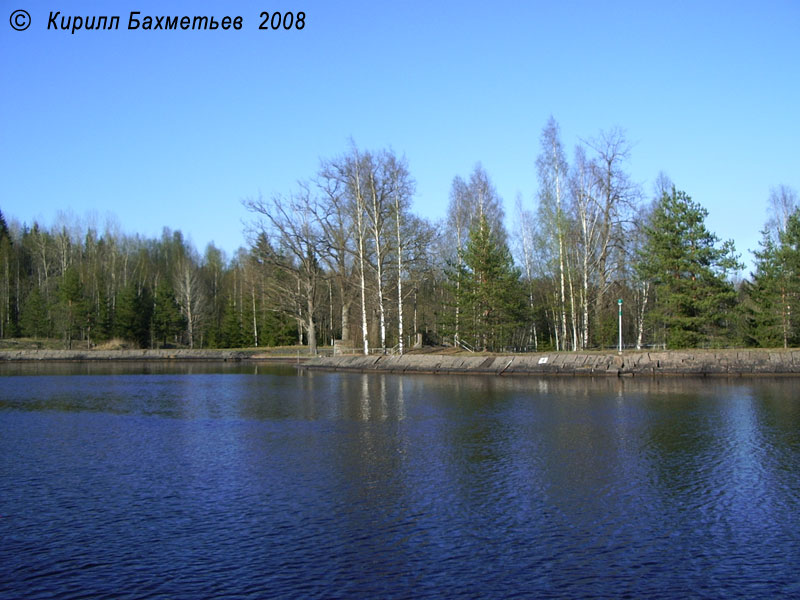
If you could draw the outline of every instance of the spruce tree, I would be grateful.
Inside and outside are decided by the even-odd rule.
[[[510,252],[505,243],[500,242],[489,224],[486,215],[482,214],[471,230],[463,256],[462,268],[456,275],[462,279],[459,291],[463,317],[463,329],[462,338],[471,340],[474,345],[484,350],[500,349],[510,343],[510,334],[520,324],[525,308],[524,291],[520,283],[520,272],[514,265]]]
[[[237,348],[242,346],[244,342],[243,328],[239,313],[232,298],[226,303],[223,314],[221,330],[221,346],[225,348]]]
[[[27,296],[21,308],[20,323],[21,332],[24,337],[41,338],[50,336],[50,321],[48,316],[47,305],[43,295],[38,287],[34,287],[32,291]]]
[[[180,334],[183,330],[185,326],[185,320],[181,314],[180,309],[177,303],[173,289],[166,281],[162,280],[157,286],[155,292],[153,314],[153,329],[155,339],[161,342],[164,346],[168,345],[170,339]]]
[[[641,277],[653,283],[655,292],[655,307],[649,316],[656,321],[656,328],[664,331],[664,340],[671,349],[723,344],[727,325],[735,304],[736,292],[728,277],[732,271],[741,268],[731,240],[718,247],[719,239],[707,230],[704,222],[708,212],[685,193],[673,187],[671,193],[664,193],[654,210],[649,223],[645,228],[646,240],[643,248],[639,253],[638,269]]]
[[[13,257],[14,251],[9,230],[2,212],[0,210],[0,337],[11,337],[16,331],[16,327],[14,311],[12,303],[12,283]]]
[[[74,266],[69,266],[65,273],[59,288],[59,300],[57,311],[60,327],[64,337],[65,346],[71,350],[73,340],[80,335],[82,329],[88,325],[89,308],[84,295],[84,290],[78,271]]]
[[[152,312],[152,297],[145,286],[141,288],[131,281],[118,295],[114,323],[114,330],[116,336],[128,341],[134,342],[140,347],[148,347],[150,338],[150,319]]]
[[[8,226],[4,216],[1,209],[0,212],[0,242],[4,239],[8,239],[10,241],[11,238]]]

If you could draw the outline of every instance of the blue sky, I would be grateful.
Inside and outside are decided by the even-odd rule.
[[[71,210],[79,219],[93,214],[101,227],[108,213],[115,214],[124,232],[158,237],[163,226],[182,230],[201,251],[212,240],[230,255],[245,242],[242,198],[288,192],[315,172],[320,160],[346,152],[351,137],[364,150],[390,147],[406,157],[417,184],[415,212],[435,220],[445,215],[451,181],[481,161],[512,214],[517,192],[532,209],[537,188],[535,166],[541,131],[550,114],[558,121],[569,159],[577,142],[619,125],[634,144],[629,170],[648,195],[660,170],[709,211],[708,226],[722,239],[732,238],[747,261],[760,240],[770,187],[785,183],[800,192],[800,4],[796,0],[756,2],[313,2],[83,2],[55,3],[25,0],[0,0],[0,210],[10,218],[53,225],[59,211]],[[128,31],[127,14],[135,10],[145,15],[242,15],[242,31]],[[50,10],[67,15],[121,15],[118,31],[47,31]],[[258,31],[263,10],[305,11],[307,24],[302,31]],[[32,26],[21,33],[10,28],[9,14],[22,7],[32,15]]]

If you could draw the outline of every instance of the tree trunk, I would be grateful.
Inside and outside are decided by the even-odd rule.
[[[309,355],[317,355],[317,343],[313,310],[314,312],[314,302],[312,290],[307,290],[307,312],[306,327],[309,350]]]
[[[358,163],[358,157],[356,157],[356,169],[355,173],[356,191],[356,213],[358,244],[359,276],[361,303],[362,342],[364,355],[369,355],[369,337],[366,306],[365,254],[364,241],[364,229],[363,222],[364,202],[360,187],[360,179]]]
[[[352,300],[343,301],[341,311],[341,337],[342,341],[350,341],[351,337],[350,328],[350,322],[349,317]]]
[[[572,270],[568,268],[568,280],[570,297],[571,309],[572,337],[572,350],[577,352],[578,348],[577,314],[576,310],[574,289],[573,287]]]
[[[404,348],[403,311],[402,275],[403,271],[403,247],[401,238],[399,197],[396,189],[395,191],[395,216],[397,247],[397,287],[398,309],[398,350],[400,355],[403,355]]]
[[[256,298],[255,287],[253,284],[251,287],[251,297],[253,320],[254,344],[255,348],[259,346],[258,331],[257,317],[256,302]]]
[[[650,283],[646,281],[643,285],[643,296],[640,308],[637,315],[637,336],[636,349],[641,351],[642,347],[643,334],[645,315],[648,298]]]

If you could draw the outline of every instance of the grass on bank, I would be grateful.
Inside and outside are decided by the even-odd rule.
[[[33,350],[66,350],[63,339],[53,338],[11,338],[9,339],[0,339],[0,350],[12,351]],[[308,346],[279,346],[277,347],[259,347],[225,348],[219,350],[229,350],[249,352],[278,357],[290,357],[308,355]],[[88,348],[85,343],[73,342],[72,351],[100,351],[133,350],[141,349],[137,344],[120,339],[115,338]],[[332,354],[332,346],[320,346],[318,349],[320,354]],[[182,349],[188,349],[188,347],[170,347],[169,350]]]

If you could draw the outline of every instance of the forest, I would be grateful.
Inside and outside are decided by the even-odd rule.
[[[800,296],[800,215],[797,191],[783,184],[772,188],[768,199],[770,210],[755,257],[755,271],[744,279],[737,276],[743,266],[732,241],[722,241],[705,226],[705,208],[661,173],[649,194],[633,181],[627,170],[632,148],[623,131],[615,127],[579,144],[568,162],[556,121],[551,117],[542,130],[538,157],[531,161],[539,180],[534,202],[515,199],[512,230],[507,229],[504,203],[479,162],[470,174],[453,177],[446,217],[434,224],[411,211],[416,187],[406,159],[387,149],[363,150],[352,144],[340,155],[326,159],[291,191],[243,200],[252,217],[245,245],[231,257],[210,243],[201,254],[179,231],[164,230],[159,239],[125,233],[113,222],[101,228],[62,217],[52,226],[22,224],[0,211],[0,339],[59,339],[65,348],[94,347],[116,339],[138,348],[216,348],[304,345],[312,355],[335,341],[349,352],[403,353],[419,342],[493,352],[568,351],[616,347],[620,300],[626,348],[785,347],[798,345],[800,319],[794,309]]]

